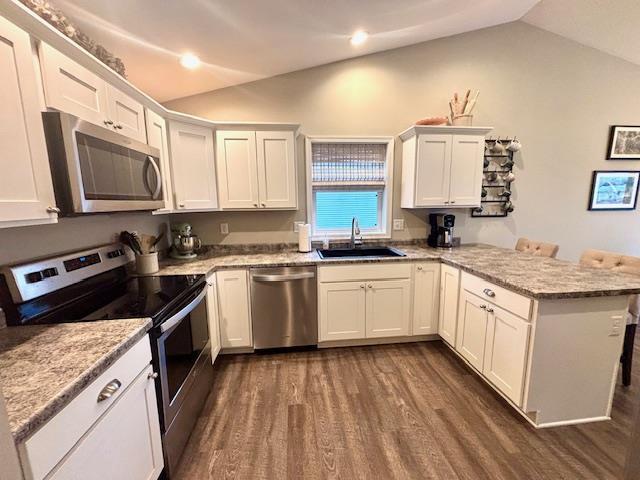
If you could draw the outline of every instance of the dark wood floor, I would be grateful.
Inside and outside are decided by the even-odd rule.
[[[617,387],[612,421],[542,430],[535,430],[441,343],[433,342],[367,347],[346,348],[283,354],[225,356],[218,359],[213,389],[184,454],[177,479],[318,479],[331,478],[354,479],[606,479],[621,478],[640,381],[640,354],[637,340],[634,374],[631,388]]]

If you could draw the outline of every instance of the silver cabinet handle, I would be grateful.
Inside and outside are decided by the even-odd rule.
[[[455,200],[451,200],[450,203],[453,204],[457,202]]]
[[[158,373],[153,371],[148,373],[148,379],[154,379],[158,378]]]
[[[364,283],[363,285],[362,283],[360,286],[361,289],[364,289],[365,287]]]
[[[488,309],[487,308],[487,306],[485,305],[480,305],[480,308],[484,310]]]
[[[122,385],[118,379],[114,379],[105,386],[101,391],[98,396],[97,401],[98,403],[108,399],[117,391],[119,390]]]
[[[418,266],[417,269],[418,270],[420,271],[424,269],[423,268],[422,266]]]
[[[113,128],[118,129],[123,129],[123,126],[121,124],[117,124],[113,126],[115,127]]]
[[[61,209],[55,206],[48,206],[46,210],[49,213],[54,213],[59,214],[61,213]]]
[[[266,203],[261,203],[261,205],[264,209],[266,207]]]
[[[104,124],[107,125],[112,125],[115,123],[111,120],[107,120],[109,119],[105,120],[104,119]]]
[[[444,204],[449,204],[449,201],[445,201]]]
[[[488,288],[487,288],[483,290],[483,293],[489,297],[493,298],[494,297],[496,296],[495,292],[492,290]]]
[[[373,288],[373,285],[372,284],[368,284],[368,288],[371,289]]]
[[[185,208],[185,204],[183,203],[179,203],[179,208]]]
[[[494,310],[491,308],[487,308],[487,312],[490,313],[494,313]]]

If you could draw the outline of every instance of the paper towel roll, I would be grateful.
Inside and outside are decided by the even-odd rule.
[[[310,224],[303,224],[299,226],[298,237],[298,241],[299,245],[298,248],[299,252],[311,252],[311,228]]]

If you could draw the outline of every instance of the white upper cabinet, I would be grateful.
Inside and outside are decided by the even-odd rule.
[[[297,209],[297,183],[296,174],[295,141],[294,133],[290,131],[285,132],[269,131],[258,131],[256,136],[259,192],[260,196],[260,207],[270,209]]]
[[[169,123],[170,137],[171,167],[175,200],[175,207],[178,211],[183,210],[213,210],[218,208],[213,140],[213,133],[210,128],[173,121]]]
[[[484,136],[492,129],[483,127],[414,126],[404,132],[400,136],[403,142],[403,154],[401,208],[468,207],[480,205],[484,149]]]
[[[172,211],[173,207],[173,192],[168,143],[168,132],[166,120],[162,117],[153,111],[146,109],[146,120],[147,142],[150,146],[157,148],[160,152],[160,160],[163,183],[163,196],[165,204],[164,208],[156,211],[153,213],[168,213]]]
[[[293,131],[241,131],[219,130],[216,134],[216,156],[220,197],[220,205],[222,209],[297,209],[297,193],[295,147],[295,137]]]
[[[0,228],[24,224],[50,223],[56,221],[57,215],[52,213],[55,202],[43,128],[35,68],[33,63],[29,35],[0,16],[0,71],[4,73],[0,77],[0,143],[2,147],[0,154]]]
[[[254,131],[217,131],[216,136],[216,154],[221,208],[236,209],[251,209],[259,207],[258,177],[258,170],[256,158],[256,135]]]
[[[440,264],[437,262],[427,262],[414,265],[414,285],[413,308],[413,321],[412,334],[417,335],[434,334],[438,333],[439,288],[440,280]]]
[[[46,102],[47,107],[71,114],[89,122],[105,127],[113,129],[124,135],[142,142],[146,142],[144,109],[141,104],[119,90],[105,82],[102,78],[45,43],[40,42],[40,58]]]

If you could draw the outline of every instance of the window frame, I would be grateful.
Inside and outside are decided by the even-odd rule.
[[[306,201],[307,211],[306,220],[311,226],[311,240],[321,240],[325,238],[332,240],[344,240],[350,238],[350,232],[340,231],[316,231],[314,200],[314,188],[312,180],[312,148],[315,143],[379,144],[386,144],[385,169],[385,177],[384,184],[381,188],[383,192],[380,210],[380,228],[375,231],[362,231],[362,238],[367,239],[391,239],[392,223],[393,183],[394,137],[380,136],[369,137],[353,136],[306,136]],[[366,182],[362,182],[361,186],[366,187]]]

